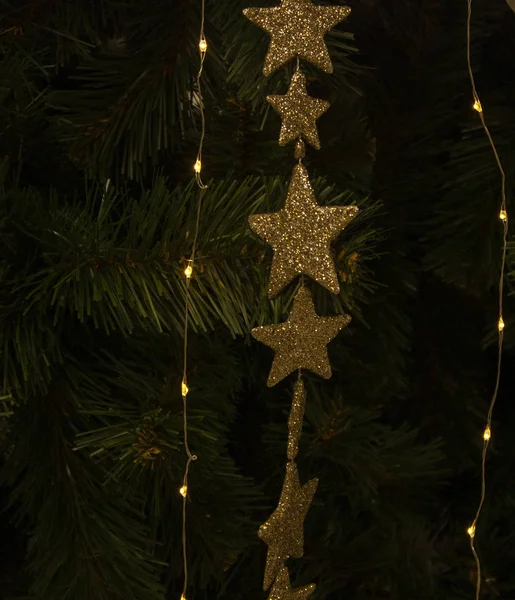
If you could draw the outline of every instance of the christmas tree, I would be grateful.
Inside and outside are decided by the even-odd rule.
[[[249,5],[276,6],[278,1],[206,0],[203,101],[197,90],[201,1],[2,0],[0,44],[0,377],[1,525],[0,598],[16,600],[179,600],[183,584],[181,489],[185,464],[182,397],[186,277],[202,195],[195,265],[189,286],[188,382],[189,444],[199,459],[190,466],[187,503],[189,599],[262,599],[266,548],[256,533],[277,505],[283,480],[292,379],[266,388],[273,353],[249,334],[254,327],[287,321],[297,287],[291,283],[271,302],[268,297],[272,251],[248,224],[249,215],[272,213],[283,207],[293,169],[292,146],[279,146],[281,97],[288,93],[295,61],[265,79],[262,72],[270,37],[241,14]],[[318,477],[318,488],[305,521],[303,558],[288,563],[293,588],[317,583],[311,599],[473,599],[477,572],[467,533],[479,503],[483,430],[497,371],[498,282],[501,261],[500,182],[498,166],[473,104],[466,57],[467,2],[441,3],[421,0],[349,1],[353,13],[324,36],[335,69],[332,75],[305,64],[307,92],[331,105],[317,120],[321,149],[305,157],[317,203],[326,206],[356,205],[360,210],[331,245],[340,292],[338,296],[319,286],[311,290],[318,315],[352,315],[352,320],[329,346],[333,378],[308,375],[306,412],[297,461],[302,482]],[[515,427],[511,392],[514,255],[509,244],[505,282],[503,370],[487,464],[487,496],[475,536],[482,567],[482,598],[515,598],[512,459],[511,429]],[[507,3],[475,0],[470,40],[473,69],[487,122],[507,173],[509,214],[515,122],[515,16]],[[201,137],[201,104],[207,120],[201,174],[209,189],[200,193],[192,171]]]

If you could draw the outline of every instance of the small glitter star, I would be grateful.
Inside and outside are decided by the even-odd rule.
[[[267,100],[282,117],[282,124],[279,142],[281,146],[300,137],[304,137],[307,142],[317,149],[321,148],[316,124],[316,120],[329,108],[330,104],[322,99],[310,97],[307,92],[305,75],[299,71],[295,71],[287,95],[278,95],[268,96]]]
[[[294,371],[301,369],[307,369],[327,379],[331,377],[332,373],[326,346],[351,320],[350,315],[341,315],[333,317],[320,317],[316,314],[310,291],[306,288],[300,288],[294,299],[292,310],[288,320],[278,325],[270,325],[254,328],[251,333],[255,339],[272,348],[276,352],[267,383],[270,388]]]
[[[296,56],[312,63],[325,72],[332,73],[333,68],[330,56],[324,40],[324,35],[337,24],[349,15],[351,11],[349,7],[335,6],[322,6],[312,4],[311,0],[281,0],[280,6],[268,8],[247,8],[243,12],[247,18],[269,33],[271,37],[271,43],[265,61],[263,72],[267,76]]]
[[[303,555],[304,537],[303,525],[318,484],[318,479],[312,479],[303,486],[300,485],[297,467],[294,462],[288,462],[286,469],[286,475],[278,505],[268,520],[260,527],[258,535],[268,546],[264,580],[264,590],[268,589],[278,574],[285,560],[289,557],[299,558]]]
[[[294,168],[284,208],[276,213],[251,215],[248,220],[253,231],[273,247],[274,251],[269,288],[269,297],[273,298],[297,275],[304,273],[325,287],[332,293],[337,294],[340,290],[338,277],[331,252],[330,244],[357,214],[359,209],[355,206],[341,207],[324,207],[317,204],[305,167],[298,163]]]
[[[292,590],[288,570],[285,566],[282,566],[272,587],[268,600],[307,600],[314,590],[316,586],[312,584]]]

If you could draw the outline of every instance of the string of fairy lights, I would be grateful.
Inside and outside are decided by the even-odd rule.
[[[186,600],[188,585],[187,530],[187,518],[188,484],[189,471],[191,463],[197,460],[198,456],[191,452],[188,440],[188,406],[187,397],[189,392],[188,383],[188,332],[190,305],[190,285],[194,270],[195,261],[202,203],[205,191],[208,186],[204,184],[201,177],[203,148],[206,129],[204,105],[201,80],[207,48],[207,41],[205,37],[205,0],[201,0],[201,21],[198,47],[200,62],[196,80],[196,91],[201,120],[201,135],[196,160],[193,167],[196,182],[199,188],[199,197],[196,216],[195,229],[190,257],[184,270],[185,282],[183,365],[183,373],[181,385],[181,392],[183,403],[183,434],[185,450],[187,457],[182,486],[179,491],[182,497],[182,544],[183,566],[183,585],[181,600]]]
[[[501,374],[503,344],[505,323],[503,317],[504,277],[507,251],[508,221],[506,190],[506,175],[497,149],[486,122],[483,106],[477,91],[471,61],[471,38],[472,0],[467,0],[468,7],[467,20],[467,63],[473,98],[473,107],[478,113],[484,130],[494,155],[501,177],[501,203],[499,215],[503,233],[502,242],[502,253],[498,292],[498,320],[497,324],[498,338],[498,351],[496,379],[487,415],[485,428],[483,434],[483,442],[481,462],[481,487],[480,498],[475,517],[467,532],[469,536],[471,549],[476,563],[476,600],[480,599],[482,580],[481,562],[475,544],[476,527],[484,505],[486,494],[486,460],[489,446],[492,436],[492,417],[499,389]]]

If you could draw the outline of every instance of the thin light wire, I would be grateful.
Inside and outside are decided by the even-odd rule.
[[[205,134],[205,114],[201,83],[201,75],[202,75],[206,51],[200,50],[200,65],[196,80],[197,89],[201,119],[201,135],[197,157],[197,164],[199,164],[201,169],[202,163],[202,157]],[[201,28],[199,40],[199,49],[202,42],[206,43],[204,28],[205,24],[205,0],[201,0],[202,4],[201,13]],[[195,174],[197,183],[201,189],[206,189],[207,187],[202,181],[200,174],[200,169],[195,171]]]
[[[504,277],[507,251],[508,220],[506,194],[506,175],[496,147],[486,122],[480,99],[476,87],[471,62],[471,36],[472,0],[467,0],[468,4],[467,27],[467,63],[474,101],[474,106],[479,114],[481,122],[487,136],[501,175],[501,209],[500,216],[503,227],[502,257],[498,293],[499,291],[498,352],[496,380],[487,416],[487,424],[485,429],[481,463],[481,491],[480,500],[474,520],[468,531],[470,538],[470,545],[475,560],[477,576],[476,581],[476,600],[480,598],[482,580],[481,563],[475,545],[475,538],[476,526],[482,511],[486,495],[486,460],[491,434],[492,415],[497,398],[500,384],[504,333],[503,308]]]
[[[185,600],[188,587],[189,579],[187,552],[187,505],[189,469],[192,462],[197,460],[198,456],[191,452],[188,439],[188,423],[187,400],[188,389],[187,384],[188,362],[188,331],[191,295],[190,290],[191,276],[193,272],[199,231],[201,210],[204,193],[208,186],[203,183],[200,174],[202,166],[202,157],[206,126],[205,119],[205,110],[202,93],[201,80],[206,52],[206,47],[202,48],[201,43],[206,44],[204,28],[205,20],[205,0],[201,0],[201,24],[199,42],[200,65],[196,80],[198,99],[201,118],[201,136],[194,170],[197,184],[200,189],[196,215],[195,230],[190,258],[187,263],[188,272],[186,276],[184,326],[183,365],[183,375],[181,389],[183,404],[183,433],[185,450],[188,458],[185,468],[181,493],[183,497],[182,510],[182,547],[184,580],[181,600]]]

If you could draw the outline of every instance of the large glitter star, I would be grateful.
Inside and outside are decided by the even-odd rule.
[[[294,169],[284,208],[276,213],[251,215],[248,220],[252,230],[273,247],[274,251],[269,287],[269,297],[273,298],[297,275],[304,273],[325,287],[332,293],[338,294],[340,290],[338,278],[331,252],[331,242],[359,212],[357,206],[339,207],[323,207],[317,204],[307,171],[302,164],[297,164]]]
[[[284,565],[280,569],[272,587],[268,600],[307,600],[314,590],[316,586],[312,584],[292,590],[291,587],[288,569]]]
[[[316,124],[316,120],[331,106],[327,101],[309,96],[307,92],[305,75],[301,71],[296,71],[292,78],[290,86],[286,95],[276,95],[268,96],[267,100],[282,117],[282,124],[279,141],[281,147],[301,136],[316,149],[320,149],[320,143]]]
[[[272,348],[276,352],[267,383],[270,388],[294,371],[300,369],[307,369],[327,379],[331,377],[331,369],[326,345],[351,321],[350,315],[341,315],[333,317],[320,317],[316,314],[310,291],[306,288],[300,288],[294,299],[292,310],[288,320],[278,325],[270,325],[253,328],[252,333],[254,338]]]
[[[332,73],[333,68],[330,56],[324,40],[324,35],[337,24],[350,14],[350,7],[313,5],[311,0],[281,0],[280,6],[268,8],[247,8],[243,12],[247,18],[269,33],[271,37],[271,43],[266,57],[263,72],[267,77],[282,65],[297,56],[312,63],[325,72]]]
[[[286,475],[278,505],[270,517],[260,528],[258,534],[263,541],[268,544],[267,558],[264,579],[264,590],[268,589],[278,574],[285,560],[289,557],[299,558],[303,555],[304,537],[303,526],[305,518],[310,506],[318,484],[318,479],[312,479],[303,486],[300,485],[297,467],[294,462],[289,462],[286,468]]]

